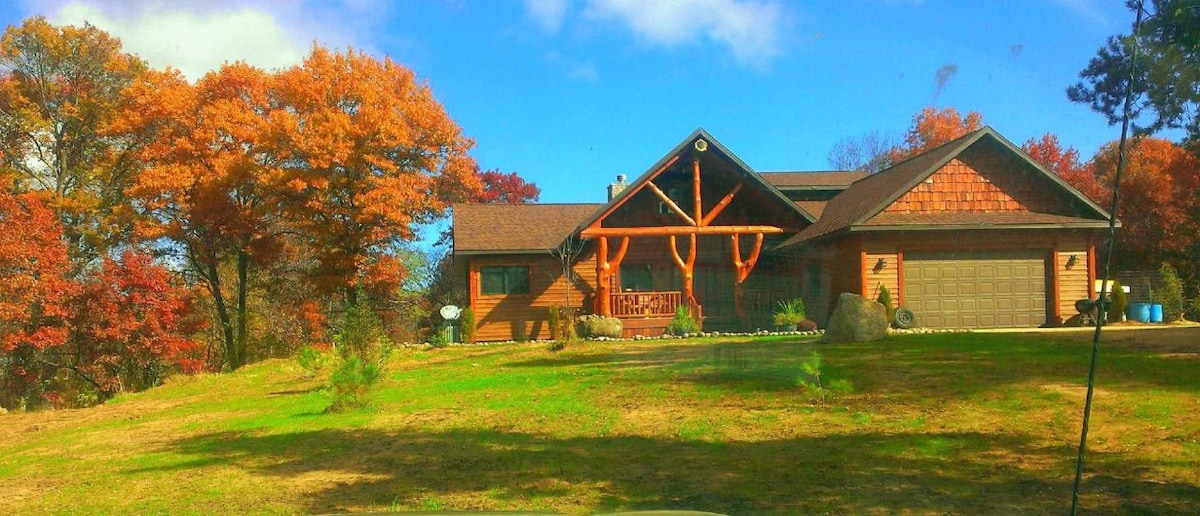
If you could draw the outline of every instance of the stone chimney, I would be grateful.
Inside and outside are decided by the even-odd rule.
[[[609,185],[608,188],[608,200],[610,201],[623,192],[627,187],[626,178],[626,174],[618,174],[616,177],[616,182]]]

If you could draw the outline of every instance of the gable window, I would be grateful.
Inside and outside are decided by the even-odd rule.
[[[666,190],[667,197],[673,201],[678,206],[682,208],[684,205],[684,201],[686,198],[686,192],[681,188],[673,187]],[[666,202],[658,202],[658,213],[662,215],[669,215],[675,213],[667,206]]]
[[[480,268],[481,294],[488,295],[525,294],[530,293],[530,266],[486,266]]]

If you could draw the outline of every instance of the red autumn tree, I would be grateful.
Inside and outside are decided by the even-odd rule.
[[[188,337],[197,330],[186,290],[173,282],[170,271],[153,263],[152,258],[144,252],[127,251],[117,260],[105,258],[101,270],[86,282],[76,304],[72,336],[72,353],[63,359],[64,363],[95,388],[101,402],[119,392],[141,390],[157,385],[171,372],[196,372],[202,368],[201,345]]]
[[[1035,160],[1070,184],[1094,202],[1107,210],[1111,201],[1111,190],[1104,185],[1096,175],[1092,166],[1080,163],[1078,151],[1072,147],[1063,148],[1056,135],[1046,133],[1039,139],[1031,139],[1022,144],[1022,149]]]
[[[166,242],[203,281],[212,299],[225,346],[225,360],[233,370],[247,363],[248,292],[251,268],[274,257],[281,245],[278,151],[271,133],[277,114],[272,95],[273,78],[257,68],[236,62],[204,76],[193,87],[176,72],[152,72],[127,91],[133,107],[114,128],[147,140],[140,154],[147,167],[128,190],[142,214],[140,236]],[[221,266],[228,261],[235,265],[231,276]]]
[[[478,173],[483,188],[481,193],[476,200],[482,203],[497,203],[514,204],[536,202],[540,196],[541,190],[534,183],[528,182],[515,172],[506,174],[496,170],[489,170]]]
[[[1200,246],[1200,219],[1200,178],[1197,173],[1200,165],[1195,155],[1165,139],[1149,138],[1130,139],[1121,184],[1120,204],[1117,215],[1123,226],[1118,235],[1118,251],[1114,257],[1121,267],[1155,269],[1164,261],[1180,266],[1182,275],[1194,281],[1196,277],[1196,254]],[[1116,170],[1118,143],[1112,142],[1101,147],[1093,161],[1098,177],[1106,187],[1111,188]]]
[[[70,300],[76,291],[76,285],[68,279],[72,269],[58,217],[34,194],[15,195],[8,192],[8,184],[0,185],[0,384],[0,406],[33,408],[43,404],[43,381],[53,376],[56,368],[46,355],[61,348],[67,343]]]
[[[896,163],[915,155],[938,146],[983,127],[982,115],[972,111],[963,116],[954,108],[950,107],[941,110],[929,105],[914,117],[912,125],[905,135],[904,142],[891,151],[891,163]]]
[[[387,58],[380,60],[355,50],[337,54],[317,45],[302,64],[280,73],[278,87],[280,102],[286,109],[285,123],[279,126],[289,201],[289,218],[312,244],[317,262],[316,276],[326,291],[343,293],[348,301],[355,302],[355,284],[373,285],[381,274],[390,286],[405,273],[394,253],[399,243],[416,238],[416,226],[442,217],[449,202],[470,199],[482,189],[474,162],[466,153],[473,144],[434,98],[428,86],[418,80],[412,71]]]

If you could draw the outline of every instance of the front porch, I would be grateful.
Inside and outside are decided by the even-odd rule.
[[[665,333],[679,307],[688,307],[683,291],[637,291],[609,293],[610,316],[622,319],[623,337],[630,338],[637,336],[659,336]],[[728,303],[714,298],[711,305],[698,302],[690,308],[704,329],[722,331],[741,331],[770,327],[772,314],[777,302],[794,297],[783,289],[756,289],[744,289],[743,303],[744,316],[740,318],[730,308]],[[712,306],[712,314],[705,314],[705,306]],[[726,292],[726,301],[733,298],[733,292]],[[712,298],[714,293],[709,293],[705,298]]]
[[[770,290],[755,290],[749,283],[751,273],[763,260],[769,261],[767,250],[812,221],[810,216],[717,145],[700,136],[685,142],[611,201],[609,205],[580,226],[578,237],[595,242],[596,288],[592,313],[619,318],[624,322],[626,336],[663,334],[679,308],[685,308],[706,329],[751,329],[769,324],[770,311],[775,300]]]

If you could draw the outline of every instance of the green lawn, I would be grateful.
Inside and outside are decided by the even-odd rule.
[[[323,415],[330,399],[290,361],[269,361],[232,374],[175,379],[166,386],[86,410],[0,416],[0,513],[57,512],[118,513],[297,513],[377,510],[548,510],[568,513],[675,508],[731,513],[1063,513],[1068,509],[1090,344],[1064,335],[938,334],[900,337],[873,344],[821,345],[809,340],[775,338],[578,344],[554,354],[535,344],[397,352],[370,411]],[[1177,330],[1185,344],[1161,345],[1148,330],[1104,345],[1082,504],[1087,512],[1200,513],[1200,330]],[[819,403],[795,385],[801,362],[816,349],[822,354],[824,379],[849,381],[854,390]]]

